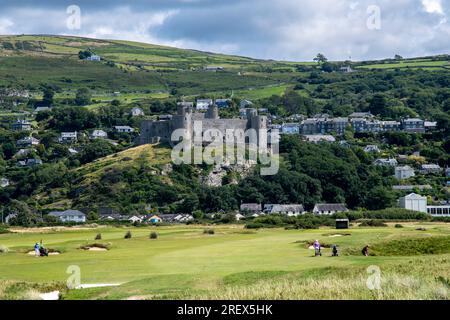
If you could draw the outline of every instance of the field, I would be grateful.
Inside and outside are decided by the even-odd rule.
[[[37,293],[55,289],[62,290],[62,299],[164,299],[191,298],[212,299],[216,298],[233,299],[448,299],[450,291],[450,224],[424,223],[402,223],[403,228],[395,228],[393,223],[383,228],[363,228],[356,226],[342,232],[328,228],[313,230],[294,230],[272,229],[248,230],[239,225],[229,225],[209,227],[201,226],[125,227],[94,227],[72,228],[18,229],[0,236],[0,247],[8,248],[10,252],[0,254],[0,299],[36,298]],[[120,284],[120,286],[71,290],[62,289],[67,278],[67,268],[74,265],[81,267],[81,284]],[[308,245],[317,238],[326,247],[334,243],[339,245],[341,256],[331,257],[329,248],[323,249],[323,257],[314,257]],[[28,254],[35,242],[42,240],[49,249],[59,250],[59,254],[40,259]],[[381,271],[381,290],[369,290],[365,283],[372,275],[365,270],[370,266],[378,266]],[[79,248],[96,242],[108,246],[108,251],[87,251]],[[367,244],[373,248],[373,256],[365,257],[360,254],[360,249]],[[158,232],[158,239],[148,239],[151,231]],[[203,233],[205,228],[214,228],[215,234]],[[123,239],[128,229],[132,234],[132,239]],[[93,241],[97,233],[101,233],[103,240]],[[428,245],[423,248],[421,239]],[[403,250],[391,250],[398,246]]]

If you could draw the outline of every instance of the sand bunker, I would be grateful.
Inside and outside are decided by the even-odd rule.
[[[107,251],[109,250],[105,248],[95,247],[87,247],[89,248],[85,248],[84,250],[91,251]]]
[[[59,300],[60,296],[60,292],[58,291],[54,291],[47,293],[43,293],[39,294],[39,297],[43,300]]]
[[[109,283],[111,284],[103,283],[95,283],[93,284],[82,284],[78,285],[75,289],[82,289],[95,288],[108,287],[112,287],[119,286],[123,283]]]
[[[51,255],[58,255],[62,254],[58,251],[49,251],[48,253],[49,257]],[[26,253],[29,255],[35,255],[35,251],[33,250]]]

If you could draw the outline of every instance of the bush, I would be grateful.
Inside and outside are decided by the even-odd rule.
[[[349,220],[368,219],[373,219],[396,220],[428,220],[431,218],[428,214],[420,212],[412,211],[400,208],[388,208],[383,210],[369,211],[351,211],[344,214]]]
[[[395,228],[403,228],[403,225],[399,224],[395,224]]]
[[[130,239],[132,236],[131,231],[127,231],[127,232],[124,237],[126,239]]]
[[[151,232],[149,238],[152,239],[157,239],[158,238],[158,234],[155,232]]]
[[[98,233],[95,238],[95,240],[101,240],[102,238],[102,237],[101,233]]]
[[[206,234],[212,235],[216,233],[215,232],[214,229],[204,229],[203,233]]]
[[[0,234],[9,233],[10,232],[6,227],[0,226]]]
[[[359,227],[387,227],[387,224],[380,220],[365,220],[360,223]]]

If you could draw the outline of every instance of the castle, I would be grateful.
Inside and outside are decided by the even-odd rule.
[[[219,130],[225,139],[228,130],[242,130],[243,133],[249,129],[255,129],[258,135],[260,129],[267,129],[267,117],[259,115],[256,109],[247,109],[245,117],[229,119],[220,119],[218,108],[215,104],[210,104],[206,112],[207,113],[193,112],[193,103],[185,102],[179,102],[177,108],[177,113],[166,120],[144,120],[141,124],[141,131],[140,135],[136,140],[136,144],[142,144],[163,142],[172,144],[177,141],[171,141],[172,132],[177,129],[185,129],[187,135],[190,139],[194,139],[194,134],[199,134],[194,132],[194,122],[201,123],[202,138],[205,140],[213,138],[211,133],[208,133],[208,130],[213,129]]]

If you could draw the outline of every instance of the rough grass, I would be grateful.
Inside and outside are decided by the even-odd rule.
[[[8,280],[4,281],[0,281],[0,300],[40,300],[39,294],[58,290],[61,291],[65,290],[65,285],[62,283],[52,283],[44,284],[25,282],[13,281]]]

